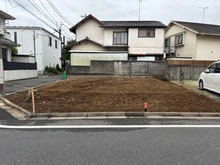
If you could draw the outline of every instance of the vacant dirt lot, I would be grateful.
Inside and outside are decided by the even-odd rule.
[[[197,92],[192,90],[190,90],[176,84],[152,78],[123,78],[107,77],[99,78],[85,78],[71,79],[58,82],[38,88],[37,89],[37,93],[35,97],[35,101],[36,113],[63,112],[82,112],[125,111],[144,111],[143,105],[147,101],[149,105],[148,111],[153,112],[220,112],[220,103]],[[32,103],[31,98],[27,99],[28,93],[29,92],[26,91],[18,93],[12,95],[6,96],[7,99],[25,109],[32,111]]]

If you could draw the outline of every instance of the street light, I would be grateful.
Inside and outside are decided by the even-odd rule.
[[[205,10],[209,8],[210,7],[198,7],[202,9],[203,9],[203,18],[202,22],[204,22],[204,18]]]

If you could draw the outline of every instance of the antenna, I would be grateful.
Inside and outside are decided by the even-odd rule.
[[[204,22],[204,18],[205,10],[209,8],[210,7],[198,7],[202,9],[203,9],[203,18],[202,22]]]
[[[138,20],[140,20],[140,16],[141,8],[141,4],[142,0],[138,0],[139,2],[139,16]]]

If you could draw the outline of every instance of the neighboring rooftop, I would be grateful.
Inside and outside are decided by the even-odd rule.
[[[21,45],[14,42],[6,38],[2,37],[0,37],[0,40],[2,44],[8,45],[14,47],[16,47],[21,46]]]
[[[100,21],[92,15],[91,14],[89,15],[80,21],[69,29],[71,32],[76,33],[76,28],[80,25],[82,24],[89,19],[93,19],[94,20],[100,24],[100,27],[126,27],[124,28],[131,27],[129,28],[136,27],[149,27],[156,28],[154,27],[159,28],[167,28],[165,27],[167,26],[162,23],[158,21]]]
[[[16,19],[16,18],[12,16],[1,10],[0,11],[0,17],[5,19],[8,20],[12,20]]]
[[[103,24],[99,26],[102,27],[156,27],[167,28],[165,27],[167,26],[162,23],[158,21],[101,21],[102,23]]]
[[[190,22],[174,21],[170,22],[176,24],[177,24],[185,27],[199,34],[217,35],[220,35],[220,25],[208,24],[200,23]]]
[[[35,30],[43,30],[49,34],[57,38],[58,40],[59,38],[59,37],[49,31],[44,28],[35,26],[6,26],[6,29],[20,29]]]

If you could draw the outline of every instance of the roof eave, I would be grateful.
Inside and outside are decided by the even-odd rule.
[[[169,29],[172,24],[178,25],[179,26],[194,33],[196,34],[200,33],[199,32],[185,26],[181,24],[174,21],[172,21],[168,24],[166,32],[168,29]]]
[[[91,19],[91,18],[98,22],[98,23],[102,24],[102,22],[100,21],[92,15],[90,13],[89,15],[80,21],[69,29],[71,33],[72,31],[75,35],[76,33],[76,28],[83,23],[89,19]]]
[[[200,33],[196,33],[200,35],[205,35],[216,36],[220,36],[220,34],[208,33],[204,33],[198,32]]]
[[[16,18],[8,14],[1,10],[0,11],[0,17],[1,17],[7,20],[15,20]]]

